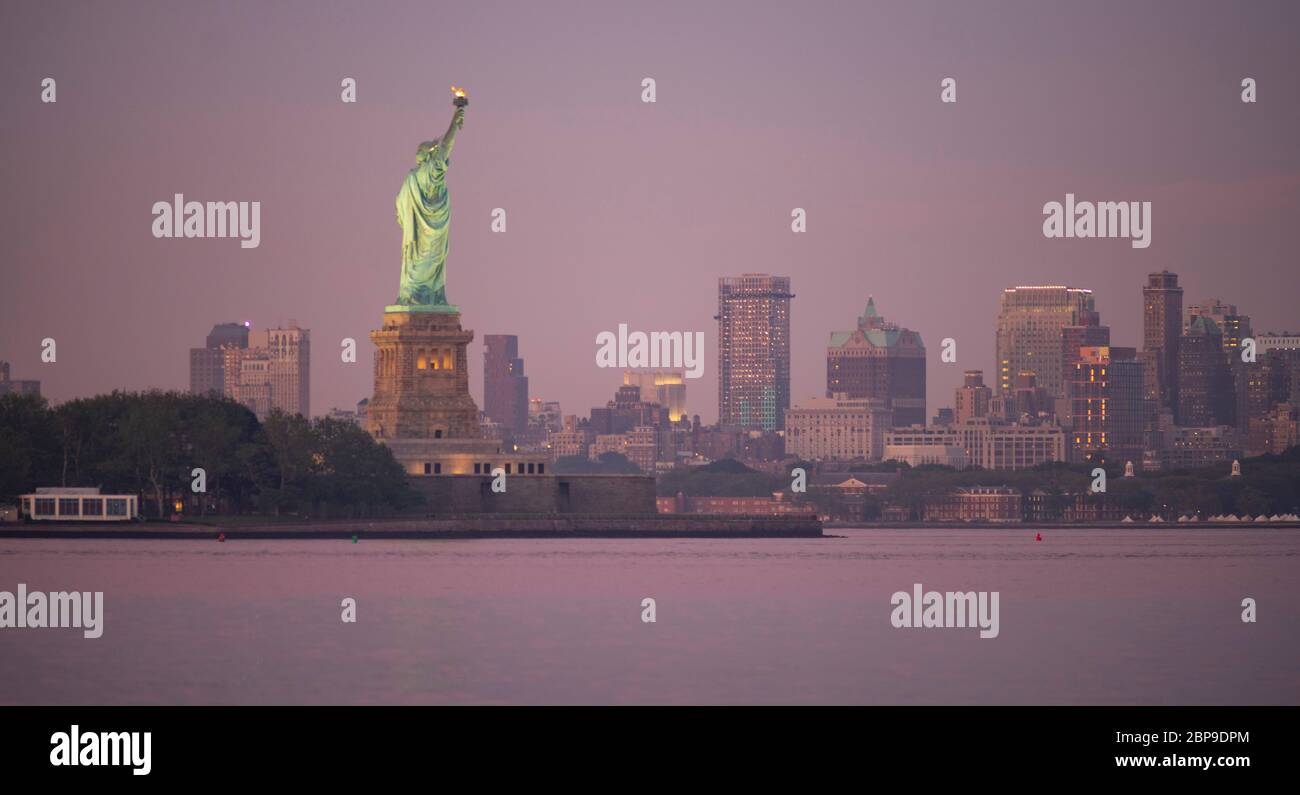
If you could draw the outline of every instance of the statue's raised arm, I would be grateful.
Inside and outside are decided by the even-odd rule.
[[[457,107],[450,124],[441,141],[441,146],[444,159],[448,158],[455,141],[456,134],[463,126],[464,117],[465,111],[465,107]]]
[[[402,268],[397,305],[407,307],[447,306],[445,290],[450,214],[450,204],[446,181],[446,171],[450,153],[464,118],[464,105],[458,105],[446,132],[440,140],[425,141],[417,147],[416,166],[408,172],[395,201],[397,220],[402,229]]]

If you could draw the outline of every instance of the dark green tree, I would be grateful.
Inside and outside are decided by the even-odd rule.
[[[57,484],[59,452],[59,430],[45,400],[38,396],[7,394],[0,397],[0,498],[10,502],[39,485],[53,485]]]

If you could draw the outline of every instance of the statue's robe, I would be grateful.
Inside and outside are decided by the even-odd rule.
[[[450,155],[440,146],[408,173],[396,198],[396,216],[402,231],[402,270],[397,305],[442,305],[447,303],[445,292],[445,266],[448,253],[448,238],[450,215],[450,204],[445,178]]]

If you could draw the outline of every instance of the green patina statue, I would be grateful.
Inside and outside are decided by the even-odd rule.
[[[391,311],[455,311],[446,298],[446,266],[450,217],[450,205],[445,176],[457,132],[463,125],[465,109],[464,104],[458,104],[448,129],[442,138],[421,143],[416,152],[417,166],[409,171],[396,198],[396,216],[402,231],[402,267],[398,298]]]

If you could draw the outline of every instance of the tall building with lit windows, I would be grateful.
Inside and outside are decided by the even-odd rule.
[[[719,399],[719,423],[723,425],[768,430],[783,429],[786,410],[790,407],[790,307],[792,297],[789,277],[760,274],[746,274],[736,277],[719,278],[718,303]]]
[[[1084,347],[1094,347],[1109,346],[1111,342],[1109,326],[1101,324],[1099,313],[1092,311],[1081,312],[1078,324],[1063,327],[1061,333],[1062,363],[1062,384],[1067,386],[1072,377],[1074,366],[1078,359],[1080,349]]]
[[[1239,313],[1236,306],[1215,298],[1185,306],[1183,313],[1183,335],[1187,336],[1196,317],[1206,317],[1213,321],[1221,335],[1221,344],[1223,351],[1230,359],[1239,360],[1238,350],[1241,346],[1241,341],[1252,336],[1251,317]]]
[[[1067,389],[1070,401],[1072,421],[1069,437],[1071,460],[1076,463],[1098,463],[1121,466],[1129,460],[1141,466],[1143,452],[1144,408],[1143,399],[1144,369],[1135,349],[1109,346],[1082,347]]]
[[[1013,396],[1017,376],[1023,371],[1033,371],[1038,385],[1054,398],[1064,396],[1062,333],[1066,328],[1080,326],[1095,315],[1094,299],[1091,290],[1062,286],[1017,286],[1004,289],[1001,299],[996,330],[996,370],[993,387],[1001,397]]]

